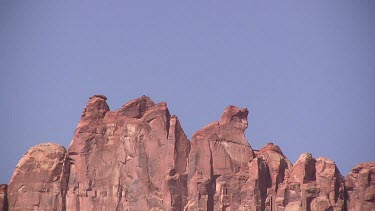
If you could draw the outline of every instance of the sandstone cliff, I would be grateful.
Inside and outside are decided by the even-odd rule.
[[[375,205],[374,207],[375,199],[375,162],[368,162],[359,164],[352,169],[346,179],[346,184],[348,196],[348,200],[347,202],[349,210],[371,210],[371,211],[375,210]]]
[[[120,109],[116,111],[110,111],[104,96],[92,96],[89,101],[84,111],[68,150],[70,165],[69,183],[66,198],[66,209],[71,210],[148,210],[152,209],[167,210],[181,210],[187,198],[187,174],[186,170],[190,148],[190,143],[183,131],[177,117],[171,116],[165,103],[155,104],[150,98],[143,96],[126,104]]]
[[[68,165],[65,148],[59,145],[51,143],[47,143],[45,144],[41,144],[31,148],[18,163],[11,179],[7,192],[9,210],[61,210],[65,209],[65,195],[67,188],[66,184],[67,180]]]
[[[293,166],[277,145],[270,143],[258,150],[252,149],[244,134],[247,127],[248,110],[230,106],[225,109],[221,119],[202,128],[193,135],[191,143],[187,138],[177,117],[169,113],[166,103],[154,103],[147,95],[131,101],[118,110],[110,111],[104,95],[96,95],[90,98],[83,112],[68,150],[62,146],[51,143],[41,144],[31,148],[21,159],[17,165],[9,185],[0,185],[0,210],[67,210],[71,211],[98,210],[256,210],[349,210],[353,211],[362,210],[375,211],[375,161],[356,165],[345,179],[340,173],[334,162],[326,158],[314,158],[310,153],[303,153]]]

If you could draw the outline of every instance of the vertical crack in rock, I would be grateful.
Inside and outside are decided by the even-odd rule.
[[[212,155],[211,142],[208,143],[209,148],[210,160],[209,159],[210,165],[210,175],[209,182],[207,185],[207,192],[208,196],[207,203],[207,210],[209,211],[213,211],[214,209],[214,198],[216,186],[216,179],[214,174],[213,160]]]
[[[69,178],[70,168],[70,160],[67,153],[66,153],[64,158],[63,163],[62,171],[60,176],[61,188],[62,204],[62,210],[66,210],[66,196],[68,189]]]

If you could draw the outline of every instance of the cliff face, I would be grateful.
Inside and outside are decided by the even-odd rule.
[[[28,150],[23,157],[18,163],[11,179],[7,192],[9,210],[58,210],[65,209],[65,195],[67,188],[67,175],[69,166],[67,160],[66,152],[65,148],[59,145],[50,143],[40,144]]]
[[[183,131],[177,117],[170,115],[165,103],[155,104],[152,100],[145,96],[139,98],[126,104],[120,110],[110,112],[104,96],[93,96],[89,101],[84,111],[68,150],[70,161],[70,169],[68,190],[66,197],[66,209],[71,210],[147,210],[151,209],[168,210],[181,210],[187,198],[187,175],[186,171],[190,147],[190,143]]]
[[[346,179],[341,175],[334,162],[326,158],[314,158],[310,153],[304,153],[293,166],[277,145],[270,143],[259,150],[253,150],[244,135],[247,125],[248,110],[230,106],[226,108],[219,122],[214,122],[196,132],[190,142],[186,136],[177,117],[170,114],[166,103],[154,103],[150,98],[143,96],[128,103],[118,110],[111,112],[104,96],[96,95],[91,97],[84,110],[68,150],[61,146],[51,143],[41,144],[31,148],[18,163],[9,185],[0,185],[0,210],[73,210],[81,211],[88,210],[253,210],[375,210],[375,162],[363,163],[355,166]]]
[[[283,182],[279,185],[275,202],[276,209],[283,210],[346,210],[345,201],[345,193],[344,180],[337,168],[334,162],[326,158],[320,158],[316,159],[312,157],[312,155],[308,153],[303,153],[294,165],[286,175]]]
[[[230,208],[237,209],[242,205],[240,201],[247,200],[253,200],[248,198],[246,192],[249,186],[245,184],[249,179],[249,166],[254,157],[253,151],[244,136],[244,132],[247,127],[247,117],[248,111],[245,109],[240,109],[233,106],[226,108],[221,118],[220,122],[214,122],[195,133],[192,139],[192,150],[189,157],[189,202],[185,209],[192,210],[204,209],[213,210]],[[257,166],[253,166],[254,170],[258,170]]]
[[[348,197],[348,202],[347,202],[349,210],[375,210],[374,204],[375,202],[375,162],[367,162],[359,164],[352,169],[349,174],[346,178],[346,182]]]

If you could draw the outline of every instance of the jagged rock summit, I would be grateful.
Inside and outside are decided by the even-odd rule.
[[[357,164],[345,179],[340,173],[334,162],[326,158],[315,158],[309,153],[303,153],[293,166],[277,145],[270,143],[258,150],[252,149],[244,134],[248,124],[248,110],[232,106],[226,108],[219,121],[210,124],[197,131],[189,142],[177,117],[170,114],[166,103],[155,103],[146,95],[125,104],[122,108],[111,112],[104,95],[94,95],[89,100],[83,112],[72,140],[67,150],[61,145],[50,143],[41,144],[31,148],[21,159],[17,165],[9,185],[0,185],[0,211],[17,210],[110,211],[135,210],[274,210],[282,211],[307,210],[349,210],[353,211],[362,210],[375,211],[375,162]]]
[[[167,107],[166,103],[155,104],[149,97],[143,96],[128,103],[118,110],[110,111],[104,96],[96,95],[91,97],[84,111],[68,150],[70,166],[68,189],[66,196],[66,210],[147,210],[154,209],[165,210],[170,209],[181,210],[186,201],[187,189],[186,185],[188,156],[190,151],[190,144],[176,116],[171,116]]]

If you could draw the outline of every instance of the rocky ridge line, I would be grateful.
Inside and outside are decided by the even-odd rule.
[[[375,162],[361,163],[354,167],[346,178],[341,175],[335,163],[327,158],[315,158],[309,153],[303,153],[293,166],[277,145],[270,143],[258,150],[253,150],[244,134],[248,124],[248,110],[230,106],[225,109],[220,121],[212,123],[195,132],[190,143],[177,117],[170,114],[166,103],[154,103],[147,95],[131,101],[118,110],[111,111],[104,95],[94,95],[89,100],[83,112],[68,150],[57,144],[49,143],[37,145],[26,152],[17,165],[9,185],[0,185],[0,211],[15,210],[67,210],[71,211],[112,210],[276,210],[348,210],[352,211],[363,210],[375,211]]]

